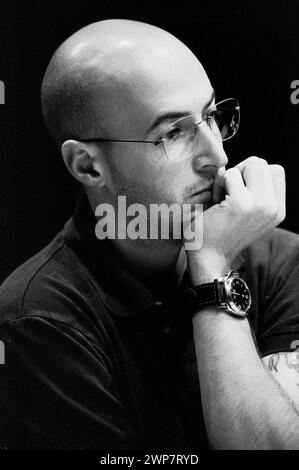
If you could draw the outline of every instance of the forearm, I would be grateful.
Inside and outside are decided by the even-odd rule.
[[[256,350],[247,319],[236,319],[226,313],[214,308],[208,308],[195,314],[193,321],[194,337],[199,375],[203,409],[207,431],[212,447],[220,449],[299,449],[299,416],[294,406],[263,364]]]

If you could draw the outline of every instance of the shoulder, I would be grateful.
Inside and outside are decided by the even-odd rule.
[[[259,305],[263,304],[269,297],[273,299],[283,291],[283,296],[292,297],[294,304],[297,294],[299,279],[299,235],[285,229],[277,228],[254,242],[252,245],[242,252],[243,261],[244,261],[243,267],[245,271],[245,276],[250,286],[257,294],[259,298]]]
[[[298,339],[299,325],[299,312],[298,308],[299,302],[298,294],[299,276],[299,235],[283,229],[275,229],[257,241],[242,253],[244,260],[244,277],[250,288],[252,295],[252,306],[250,316],[251,324],[256,335],[257,342],[262,356],[275,352],[289,350],[293,340]]]
[[[250,268],[271,270],[284,265],[289,269],[293,266],[294,267],[299,266],[299,235],[293,232],[281,228],[277,228],[254,242],[252,245],[242,252],[242,254],[245,260],[245,264]]]
[[[52,263],[52,261],[62,249],[63,245],[61,234],[58,234],[50,244],[20,266],[13,272],[9,276],[3,283],[0,288],[0,323],[13,318],[17,318],[22,315],[24,300],[29,289],[31,289],[37,280],[41,281],[44,277],[45,272]],[[36,294],[41,291],[43,286],[39,283],[39,289],[36,289]]]
[[[107,317],[105,308],[101,300],[101,294],[100,287],[93,282],[89,272],[74,252],[64,241],[63,234],[59,233],[50,244],[14,271],[0,287],[0,326],[8,322],[17,324],[16,320],[39,318],[47,321],[63,323],[87,332],[88,335],[92,335],[92,325],[98,324]]]

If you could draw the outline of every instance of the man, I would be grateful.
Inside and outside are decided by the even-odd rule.
[[[299,303],[297,295],[299,272],[299,241],[297,235],[275,228],[285,217],[285,185],[283,168],[252,156],[235,167],[225,170],[228,160],[221,141],[234,135],[238,124],[238,104],[230,101],[216,107],[213,88],[201,64],[186,46],[167,32],[146,24],[123,20],[107,20],[84,27],[63,43],[50,61],[42,84],[42,105],[46,126],[59,146],[68,171],[84,186],[74,216],[51,244],[13,273],[1,288],[1,339],[5,347],[5,365],[1,366],[0,400],[1,404],[0,437],[1,448],[108,449],[208,449],[299,449],[299,421],[298,364],[294,346],[299,338]],[[99,204],[108,204],[118,210],[118,195],[125,195],[127,204],[141,204],[147,209],[152,204],[203,204],[203,242],[193,249],[183,250],[181,239],[132,239],[128,237],[100,240],[95,235],[96,215]],[[193,211],[195,221],[201,220],[201,214]],[[231,278],[231,271],[238,269],[238,276]]]

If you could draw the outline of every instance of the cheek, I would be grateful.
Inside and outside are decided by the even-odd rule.
[[[162,163],[150,164],[145,164],[138,166],[138,169],[132,169],[131,177],[138,183],[140,190],[144,189],[150,197],[151,201],[159,203],[163,203],[171,204],[175,202],[182,203],[184,200],[185,191],[192,180],[192,176],[188,170],[181,164],[176,164],[170,163],[167,159]]]
[[[190,171],[184,162],[174,164],[168,161],[164,155],[159,155],[155,153],[140,154],[133,145],[131,150],[113,159],[118,177],[118,188],[121,189],[122,194],[127,194],[132,201],[145,204],[152,203],[164,203],[182,202],[185,188],[190,182]]]
[[[113,161],[118,173],[122,179],[128,182],[132,185],[137,184],[147,187],[152,187],[167,170],[165,167],[166,166],[162,156],[157,152],[159,151],[150,152],[148,148],[143,148],[142,145],[134,144],[127,148],[125,153],[119,154],[114,156]]]
[[[122,175],[128,180],[133,182],[134,181],[144,179],[146,180],[161,164],[161,160],[154,153],[152,156],[150,152],[140,144],[127,144],[127,147],[124,152],[120,153],[119,154],[115,153],[113,158],[114,164],[117,168],[118,172]]]
[[[160,175],[159,180],[159,184],[161,188],[165,188],[169,197],[168,202],[174,202],[183,203],[186,190],[193,180],[194,176],[191,168],[187,166],[185,162],[178,162],[176,163],[170,163],[168,166],[167,171]]]
[[[184,168],[182,164],[167,163],[165,166],[159,168],[155,168],[154,174],[152,174],[151,182],[150,180],[145,181],[145,185],[150,183],[155,193],[155,200],[160,203],[164,202],[168,204],[177,203],[182,204],[184,201],[186,190],[192,181],[193,176],[189,169]]]

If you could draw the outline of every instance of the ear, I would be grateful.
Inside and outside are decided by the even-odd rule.
[[[61,151],[64,162],[67,168],[74,178],[84,185],[102,187],[106,185],[106,174],[104,161],[104,157],[98,147],[91,143],[87,144],[76,140],[66,140],[61,147]]]

